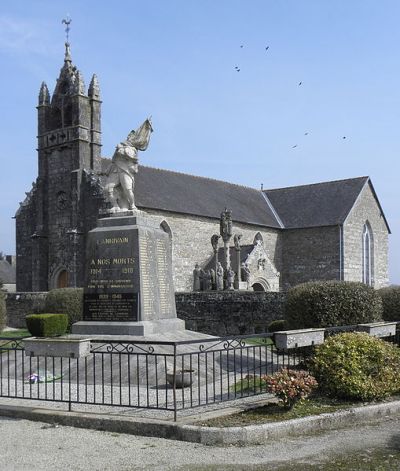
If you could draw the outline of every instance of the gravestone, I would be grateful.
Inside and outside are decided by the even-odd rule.
[[[137,335],[141,336],[157,333],[174,332],[185,329],[184,322],[176,317],[175,296],[173,282],[170,238],[158,225],[143,213],[136,211],[128,211],[98,220],[97,227],[88,233],[86,256],[83,321],[75,323],[72,327],[73,334],[96,335]]]

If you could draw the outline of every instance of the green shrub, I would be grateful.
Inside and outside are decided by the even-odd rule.
[[[275,320],[270,323],[267,327],[268,328],[268,332],[273,333],[279,331],[289,330],[288,329],[288,325],[287,321],[283,319],[278,319],[280,320]]]
[[[42,337],[49,337],[61,335],[65,334],[68,326],[68,316],[65,314],[34,314],[26,316],[26,321],[27,327],[29,331],[33,336]]]
[[[318,384],[315,378],[306,371],[283,368],[282,370],[271,375],[264,375],[261,379],[265,381],[267,392],[274,394],[282,403],[284,408],[290,409],[300,400],[308,396],[313,390],[317,388]]]
[[[69,330],[72,324],[81,320],[83,315],[83,288],[61,288],[57,289],[54,289],[48,292],[45,301],[45,310],[48,312],[68,314],[68,328]]]
[[[400,286],[389,286],[391,287],[380,288],[377,292],[380,296],[382,300],[383,308],[383,319],[386,321],[400,321]]]
[[[288,292],[285,308],[286,318],[290,327],[294,329],[348,325],[378,321],[382,321],[382,300],[373,288],[362,283],[337,281],[328,281],[324,282],[309,282],[292,287]]]
[[[310,366],[313,373],[316,377],[321,388],[326,394],[339,398],[368,400],[379,399],[392,394],[400,390],[400,349],[394,345],[364,333],[356,333],[344,333],[333,336],[326,340],[324,344],[318,346]]]
[[[3,330],[6,325],[6,305],[5,296],[6,296],[4,292],[0,291],[0,332]]]

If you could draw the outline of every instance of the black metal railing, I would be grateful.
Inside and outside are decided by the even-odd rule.
[[[99,338],[91,340],[90,354],[82,358],[43,356],[35,357],[25,356],[24,339],[0,338],[0,397],[69,403],[69,410],[73,404],[86,404],[98,406],[112,406],[163,410],[173,412],[175,420],[179,411],[267,393],[266,386],[262,379],[263,375],[272,373],[284,367],[303,368],[306,357],[310,355],[310,347],[277,350],[271,333],[264,334],[229,337],[212,337],[194,340],[172,342],[154,341],[133,341],[113,342]],[[333,335],[343,331],[355,330],[355,326],[326,329],[325,336]],[[386,339],[400,346],[400,334],[398,330],[395,336]]]

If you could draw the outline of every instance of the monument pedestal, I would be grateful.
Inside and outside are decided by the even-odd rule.
[[[98,227],[88,233],[86,256],[86,273],[84,295],[84,309],[83,320],[72,325],[72,333],[87,335],[130,335],[141,336],[164,332],[174,332],[185,329],[184,322],[176,317],[175,296],[173,284],[171,246],[170,238],[156,223],[142,213],[125,216],[116,215],[98,220]]]

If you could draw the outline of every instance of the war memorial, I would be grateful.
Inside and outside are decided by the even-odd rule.
[[[52,96],[44,82],[40,88],[38,106],[38,177],[16,213],[17,263],[17,291],[7,298],[9,321],[24,322],[26,312],[53,290],[83,289],[82,318],[72,324],[71,333],[57,337],[15,339],[2,345],[0,396],[50,402],[68,403],[68,407],[115,407],[133,410],[150,409],[155,413],[179,415],[199,407],[216,407],[223,402],[241,400],[268,393],[264,378],[289,366],[301,369],[308,348],[322,344],[329,333],[326,328],[268,331],[270,320],[282,320],[285,290],[305,281],[356,281],[372,290],[388,284],[387,241],[390,230],[369,176],[273,190],[248,188],[224,182],[140,165],[138,161],[151,143],[153,124],[150,117],[118,143],[111,159],[101,156],[101,105],[99,81],[94,74],[87,90],[81,72],[73,65],[69,42],[65,44],[64,62]],[[396,337],[396,323],[359,323],[352,328],[381,337]]]

